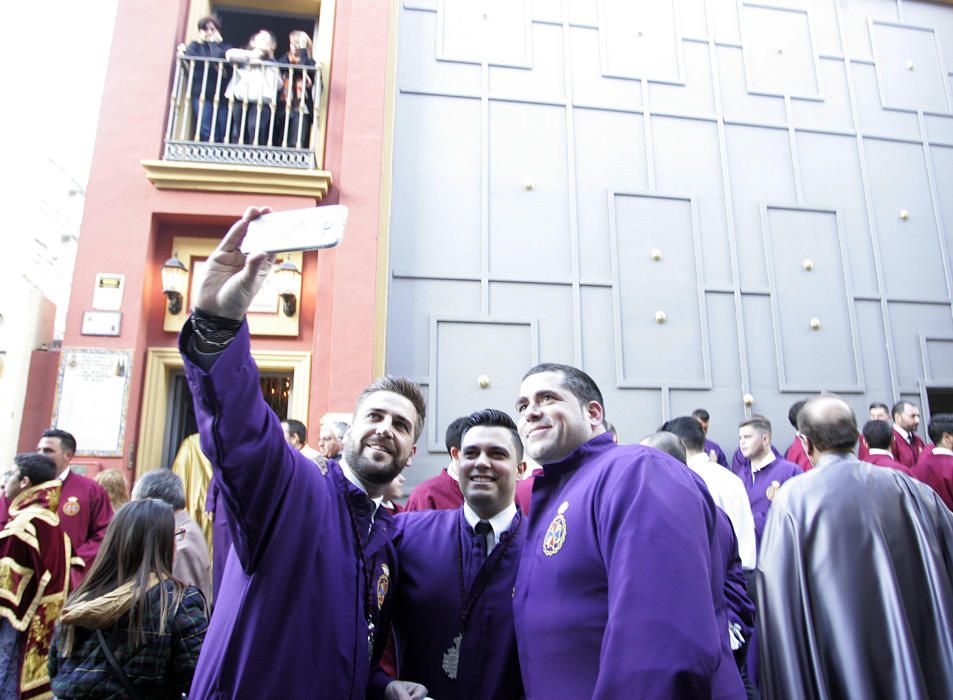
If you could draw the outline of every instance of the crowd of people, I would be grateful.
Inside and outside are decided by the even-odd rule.
[[[411,464],[427,411],[421,389],[408,379],[386,375],[358,395],[350,423],[323,423],[315,451],[300,420],[280,420],[263,400],[244,316],[272,259],[238,250],[249,222],[266,210],[251,208],[215,250],[179,342],[200,428],[176,457],[195,451],[213,474],[203,499],[214,516],[212,558],[202,526],[191,519],[183,481],[173,470],[156,469],[137,480],[128,503],[123,476],[109,490],[69,469],[76,442],[65,430],[46,431],[35,452],[18,455],[5,481],[0,540],[0,698],[41,697],[338,698],[404,700],[468,698],[953,698],[953,414],[932,415],[927,446],[919,437],[919,408],[908,401],[873,405],[861,429],[848,403],[831,394],[796,402],[788,414],[797,436],[783,455],[773,443],[771,420],[755,414],[741,422],[732,459],[706,435],[712,417],[703,409],[670,420],[635,444],[619,444],[598,385],[580,368],[546,362],[529,369],[514,392],[513,419],[503,407],[481,408],[452,422],[444,435],[450,462],[438,475],[419,484],[401,509],[402,471]]]
[[[206,16],[197,21],[198,39],[177,49],[183,60],[185,88],[189,97],[196,141],[301,148],[309,148],[316,99],[320,86],[320,72],[313,57],[312,39],[306,32],[298,30],[290,32],[288,52],[276,58],[278,39],[271,30],[261,29],[252,35],[244,48],[237,48],[223,40],[221,22],[215,16]]]

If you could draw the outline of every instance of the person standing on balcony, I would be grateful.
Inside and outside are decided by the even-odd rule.
[[[289,51],[279,59],[279,63],[294,66],[301,66],[301,68],[287,68],[282,71],[281,94],[279,98],[279,114],[276,141],[279,145],[295,148],[308,148],[314,111],[316,74],[304,68],[316,66],[312,53],[312,40],[305,31],[295,30],[289,34]]]
[[[279,74],[274,55],[277,44],[276,36],[269,30],[261,29],[250,38],[247,49],[229,49],[225,55],[228,61],[237,64],[225,93],[227,98],[234,101],[231,108],[232,141],[246,145],[272,146],[272,107],[276,102],[279,80]]]
[[[223,41],[220,22],[213,16],[205,16],[197,24],[200,40],[191,42],[187,47],[181,43],[178,48],[179,55],[188,58],[203,59],[186,63],[187,77],[191,75],[190,92],[192,112],[199,127],[199,140],[209,142],[213,133],[215,142],[223,142],[226,131],[227,105],[225,98],[225,88],[228,84],[231,68],[216,61],[204,59],[224,59],[227,51],[232,49],[232,45]],[[217,110],[215,106],[216,97],[219,101]]]

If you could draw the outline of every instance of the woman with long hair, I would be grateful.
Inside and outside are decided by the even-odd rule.
[[[136,699],[179,698],[189,690],[208,621],[205,599],[198,590],[172,577],[175,529],[172,507],[154,498],[127,503],[115,513],[93,565],[64,608],[50,651],[49,666],[52,688],[57,698],[123,698]]]

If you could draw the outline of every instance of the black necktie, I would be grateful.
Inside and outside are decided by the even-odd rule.
[[[482,520],[476,525],[475,530],[476,534],[481,537],[482,551],[485,557],[489,550],[487,537],[493,532],[492,527],[488,521]]]

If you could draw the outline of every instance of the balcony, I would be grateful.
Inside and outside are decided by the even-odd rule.
[[[179,55],[176,59],[162,159],[142,161],[149,178],[158,188],[291,194],[323,198],[330,185],[330,173],[319,169],[319,155],[323,150],[324,120],[322,67],[272,62],[233,64],[221,59]]]

